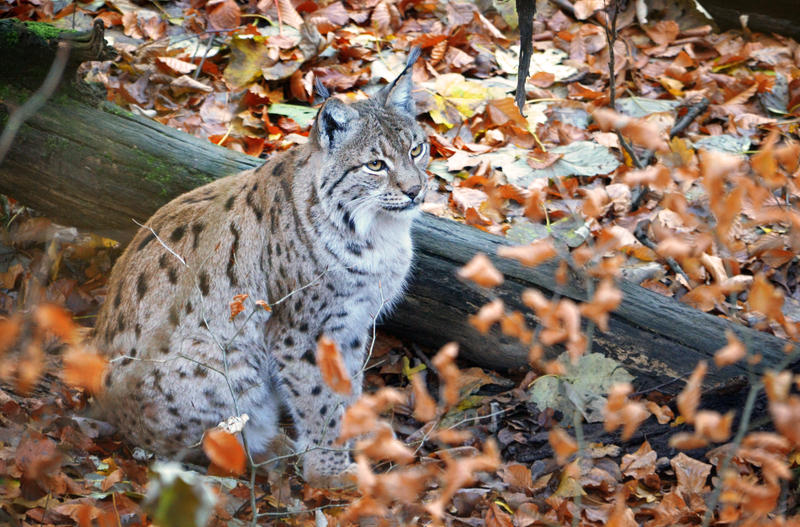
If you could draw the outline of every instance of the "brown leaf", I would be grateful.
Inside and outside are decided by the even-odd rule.
[[[748,296],[748,303],[751,309],[759,312],[774,320],[779,322],[783,321],[784,317],[781,309],[784,302],[784,297],[782,292],[770,284],[763,273],[758,273],[755,277]]]
[[[224,0],[216,3],[210,2],[205,5],[208,12],[208,19],[212,28],[219,30],[232,30],[238,27],[241,22],[241,10],[235,0]]]
[[[135,11],[128,11],[122,15],[122,19],[123,31],[125,35],[135,39],[143,39],[144,35],[138,25],[137,15]]]
[[[352,390],[351,381],[338,347],[334,341],[323,335],[318,341],[316,357],[316,361],[320,369],[324,381],[334,392],[346,395],[350,394]]]
[[[231,434],[218,428],[214,428],[206,432],[203,438],[203,450],[212,463],[224,471],[236,475],[240,475],[244,473],[246,468],[246,454],[240,442]]]
[[[302,17],[295,8],[291,0],[278,0],[278,11],[281,21],[286,24],[295,28],[300,28],[304,22]],[[273,3],[270,0],[269,4]]]
[[[338,440],[340,443],[349,439],[375,430],[378,425],[377,417],[379,413],[396,404],[402,404],[406,402],[406,398],[399,390],[385,387],[378,390],[374,395],[363,395],[354,403],[347,408],[344,415]]]
[[[359,441],[356,446],[356,450],[364,454],[373,460],[386,460],[401,464],[407,464],[412,462],[415,458],[413,451],[403,443],[396,438],[390,424],[385,423],[380,423],[372,438],[365,440]]]
[[[498,473],[503,482],[507,484],[513,491],[523,492],[531,487],[532,483],[532,474],[530,468],[524,464],[516,463],[509,463],[501,466]]]
[[[657,453],[653,450],[646,440],[635,453],[624,455],[620,463],[620,469],[624,475],[634,478],[641,481],[650,476],[655,474],[656,469]]]
[[[652,401],[647,401],[645,405],[648,411],[655,416],[659,424],[665,424],[669,422],[674,418],[674,414],[670,408],[665,405],[659,406],[656,402]]]
[[[458,354],[458,345],[451,342],[442,347],[440,351],[435,355],[432,362],[443,382],[442,387],[443,399],[447,405],[451,406],[456,404],[459,399],[459,372],[458,368],[455,364],[455,359]]]
[[[702,381],[707,371],[707,363],[701,360],[697,365],[684,388],[675,400],[679,411],[687,423],[693,424],[699,402],[702,385]]]
[[[494,287],[502,284],[504,279],[502,274],[494,266],[487,256],[483,253],[479,252],[463,267],[458,270],[458,276],[463,279],[468,279],[484,287]]]
[[[687,432],[679,432],[670,436],[669,443],[670,447],[680,450],[692,450],[708,446],[708,440],[705,438],[696,434]]]
[[[238,314],[245,310],[244,301],[250,296],[247,294],[238,294],[233,296],[233,300],[230,304],[230,320],[235,319]]]
[[[548,440],[554,452],[559,463],[562,464],[566,462],[568,458],[578,450],[577,442],[565,431],[559,427],[553,427],[548,434]]]
[[[787,370],[779,372],[768,370],[763,374],[763,379],[765,391],[770,401],[786,401],[790,393],[792,382],[792,373]]]
[[[21,491],[24,498],[32,500],[37,499],[47,494],[53,477],[61,465],[61,456],[54,441],[39,432],[29,429],[21,438],[15,452],[14,462],[21,473]]]
[[[527,266],[534,267],[545,261],[557,256],[557,252],[550,238],[535,241],[528,245],[522,246],[500,246],[497,251],[498,256],[514,259]]]
[[[484,514],[484,525],[487,527],[514,527],[511,516],[500,508],[497,504],[493,502]]]
[[[684,495],[699,494],[704,491],[706,482],[712,468],[710,464],[704,463],[687,456],[684,453],[680,453],[669,462],[678,480],[678,489],[684,493]]]
[[[54,334],[66,343],[74,343],[77,338],[77,326],[74,322],[71,315],[64,309],[54,304],[42,304],[35,309],[34,316],[38,326],[44,330]]]
[[[595,322],[601,331],[607,331],[609,315],[613,311],[620,305],[623,297],[622,291],[614,286],[613,281],[606,279],[599,284],[591,301],[581,304],[580,309],[581,315]]]
[[[501,331],[506,335],[516,338],[525,345],[530,344],[534,333],[529,329],[524,316],[520,311],[516,310],[505,315],[500,319]]]
[[[662,20],[651,26],[647,26],[643,27],[648,36],[658,45],[668,45],[675,41],[680,32],[680,29],[677,22],[673,20]]]
[[[729,412],[724,415],[714,411],[706,410],[697,411],[695,418],[695,429],[697,434],[714,442],[725,442],[730,436],[733,419],[733,412]]]
[[[477,314],[469,316],[469,323],[478,330],[481,334],[487,334],[491,327],[502,319],[504,315],[504,306],[503,301],[499,299],[495,299],[495,300],[481,307]]]
[[[417,421],[424,422],[430,421],[436,417],[436,402],[429,394],[425,385],[423,377],[420,373],[416,373],[410,377],[414,395],[414,409],[413,416]]]
[[[99,355],[80,348],[72,347],[63,355],[63,380],[67,385],[74,386],[86,389],[90,394],[99,394],[103,389],[103,382],[106,374],[106,370],[108,362],[105,358]]]
[[[746,353],[746,349],[744,345],[731,330],[726,330],[726,336],[728,341],[727,345],[715,352],[714,359],[716,366],[720,368],[737,362],[743,358]]]

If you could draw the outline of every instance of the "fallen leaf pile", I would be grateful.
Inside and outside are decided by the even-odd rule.
[[[306,141],[320,99],[313,89],[316,80],[337,96],[358,100],[373,92],[401,70],[410,47],[421,46],[423,55],[413,68],[417,109],[431,144],[430,184],[423,210],[505,236],[515,244],[498,253],[530,267],[555,258],[562,284],[569,269],[597,279],[591,299],[584,304],[526,289],[521,299],[541,323],[534,329],[499,299],[478,307],[469,322],[482,333],[495,327],[529,347],[532,370],[500,374],[458,362],[455,343],[430,352],[379,333],[366,374],[365,395],[346,412],[342,439],[356,438],[354,489],[326,491],[307,486],[295,475],[293,459],[283,477],[252,476],[236,433],[222,426],[197,439],[213,463],[211,469],[152,462],[79,414],[102,385],[105,362],[83,344],[83,326],[91,327],[117,247],[113,241],[52,224],[9,199],[3,202],[0,270],[0,520],[20,525],[187,525],[176,518],[217,525],[244,525],[258,512],[260,521],[307,525],[350,524],[371,516],[396,518],[400,523],[492,525],[797,525],[796,475],[800,445],[800,399],[797,379],[790,371],[768,372],[750,382],[764,389],[772,429],[746,430],[733,415],[702,408],[701,388],[707,365],[698,364],[675,399],[651,388],[635,392],[635,379],[616,362],[591,352],[585,322],[607,330],[608,316],[622,301],[614,280],[622,276],[702,310],[788,338],[797,338],[800,326],[798,177],[800,173],[800,44],[788,38],[747,32],[717,32],[706,19],[674,2],[652,1],[649,24],[637,24],[634,2],[618,14],[612,47],[605,31],[611,24],[604,1],[540,2],[534,25],[534,51],[523,111],[514,105],[519,42],[512,2],[349,0],[204,1],[144,4],[123,0],[74,3],[12,0],[0,5],[0,14],[86,30],[100,17],[119,60],[84,65],[84,76],[107,87],[109,99],[127,109],[228,148],[263,157]],[[345,394],[351,389],[335,345],[322,338],[317,352],[329,381]],[[477,255],[458,275],[490,291],[504,279],[485,255]],[[757,365],[758,353],[732,334],[713,359],[719,368],[742,360]],[[234,318],[247,308],[240,294],[220,316]],[[566,352],[554,360],[543,352],[555,344]]]

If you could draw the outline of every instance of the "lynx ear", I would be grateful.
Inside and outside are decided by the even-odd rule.
[[[397,78],[379,92],[379,96],[384,99],[384,105],[394,108],[397,112],[406,114],[411,117],[415,117],[416,110],[414,101],[412,97],[412,67],[420,55],[421,51],[419,47],[415,46],[409,53],[406,66]]]
[[[329,150],[342,141],[342,140],[350,131],[351,123],[358,115],[356,111],[341,101],[335,98],[329,98],[324,104],[318,114],[314,126],[314,135],[324,149]]]

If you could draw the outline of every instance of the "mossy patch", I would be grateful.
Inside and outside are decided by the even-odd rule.
[[[51,39],[56,38],[63,32],[72,32],[74,31],[60,29],[46,23],[30,21],[27,21],[23,23],[29,30],[38,36],[43,39]]]

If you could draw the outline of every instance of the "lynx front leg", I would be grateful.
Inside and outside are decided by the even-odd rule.
[[[349,443],[336,444],[345,410],[361,393],[362,376],[360,372],[351,372],[352,394],[344,395],[333,392],[324,381],[316,361],[316,343],[307,338],[300,339],[295,336],[283,336],[282,345],[292,344],[292,348],[284,348],[276,353],[275,359],[284,399],[294,419],[297,436],[297,452],[301,454],[304,478],[311,484],[322,487],[334,487],[347,485],[350,481],[348,475],[353,469],[349,451]]]

